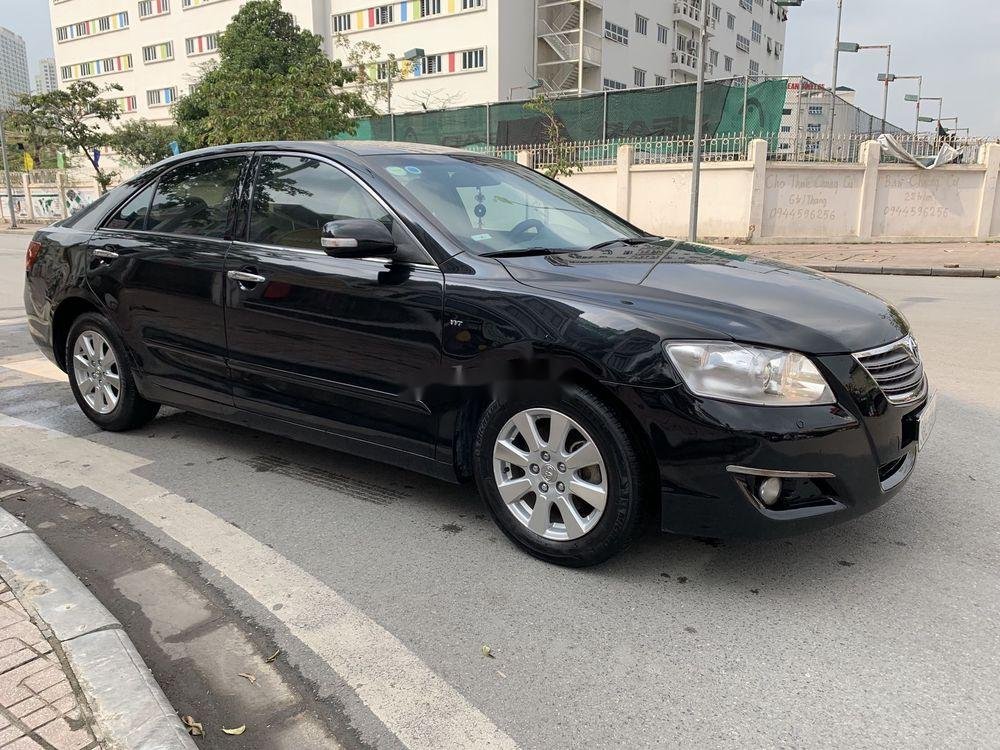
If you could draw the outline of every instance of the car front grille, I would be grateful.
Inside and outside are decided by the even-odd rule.
[[[894,404],[904,404],[918,399],[922,394],[925,386],[924,371],[915,340],[910,335],[900,340],[886,346],[854,354],[855,358],[866,370],[880,387],[888,400]]]

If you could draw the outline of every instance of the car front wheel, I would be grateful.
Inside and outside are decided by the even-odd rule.
[[[475,443],[476,481],[493,517],[508,537],[535,556],[553,563],[577,567],[592,565],[605,561],[630,543],[639,531],[642,513],[640,461],[632,440],[619,418],[597,397],[583,388],[570,388],[556,398],[506,403],[494,402],[484,413]]]

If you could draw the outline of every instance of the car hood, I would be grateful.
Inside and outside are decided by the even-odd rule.
[[[904,317],[878,296],[811,270],[748,254],[697,244],[666,240],[637,246],[613,246],[599,250],[557,255],[503,258],[502,263],[516,280],[529,286],[599,301],[676,322],[689,339],[691,330],[701,330],[706,338],[728,338],[815,354],[833,354],[861,351],[898,340],[909,331]]]

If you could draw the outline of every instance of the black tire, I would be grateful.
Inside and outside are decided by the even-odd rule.
[[[151,421],[159,411],[160,405],[147,400],[140,395],[136,387],[127,348],[121,336],[105,317],[96,313],[84,313],[74,321],[67,337],[65,360],[71,388],[78,404],[85,415],[101,429],[109,431],[125,431],[140,427]],[[97,331],[113,348],[117,364],[116,368],[120,383],[117,403],[109,413],[101,413],[90,406],[81,392],[74,369],[74,350],[79,337],[87,331]]]
[[[547,562],[570,567],[586,567],[604,562],[631,544],[640,531],[644,508],[641,459],[630,434],[615,413],[595,395],[584,388],[571,386],[550,397],[516,397],[506,402],[493,402],[483,414],[474,442],[474,464],[477,487],[495,521],[509,538],[532,555]],[[538,408],[553,409],[575,420],[590,436],[603,458],[607,473],[607,500],[602,514],[592,529],[582,536],[571,540],[554,541],[534,533],[516,518],[500,495],[494,473],[493,449],[500,432],[510,419],[520,411]]]

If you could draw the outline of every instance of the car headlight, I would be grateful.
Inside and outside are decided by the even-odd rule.
[[[688,388],[696,394],[705,397],[758,405],[785,406],[828,404],[835,403],[835,398],[826,381],[813,362],[807,356],[797,353],[728,342],[707,341],[703,342],[665,342],[663,346],[668,357],[677,369]]]

